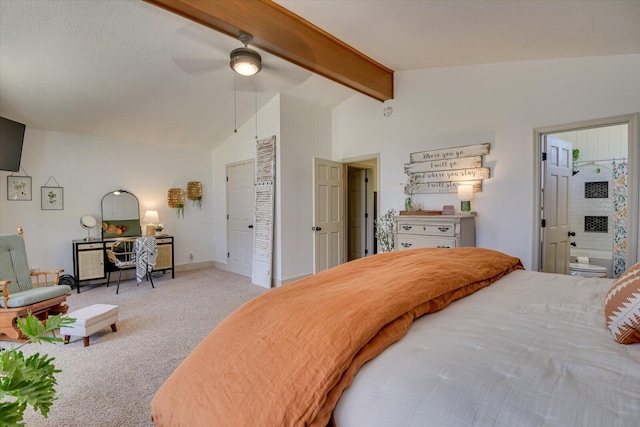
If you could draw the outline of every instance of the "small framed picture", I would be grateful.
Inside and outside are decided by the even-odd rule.
[[[32,200],[32,191],[31,176],[13,176],[11,175],[7,177],[7,200],[14,201],[28,201]]]
[[[63,187],[50,187],[43,186],[41,189],[41,210],[63,210],[64,206]]]

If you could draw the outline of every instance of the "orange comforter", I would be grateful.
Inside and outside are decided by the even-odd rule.
[[[326,426],[341,393],[349,385],[359,368],[405,334],[413,320],[424,314],[440,310],[450,303],[488,285],[511,271],[523,268],[518,259],[495,251],[477,248],[420,249],[387,253],[360,259],[273,290],[245,304],[218,325],[188,356],[160,388],[151,403],[151,418],[157,426],[234,426]]]

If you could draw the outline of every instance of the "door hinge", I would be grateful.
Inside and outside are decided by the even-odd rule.
[[[229,220],[229,214],[227,214],[226,217],[227,220]]]
[[[227,257],[229,258],[230,257],[230,253],[228,251],[227,253]]]
[[[546,227],[546,221],[547,220],[543,219],[541,221],[541,227],[544,227],[542,228]]]
[[[368,253],[368,249],[364,249],[366,250],[364,251],[366,256]]]
[[[367,177],[365,177],[365,183],[368,183],[369,182],[369,178]]]
[[[542,161],[546,161],[547,159],[547,154],[548,153],[544,152],[542,154]]]
[[[365,218],[367,218],[369,217],[368,213],[365,213],[364,217],[365,215]]]
[[[227,183],[229,181],[229,177],[227,175],[226,179]]]

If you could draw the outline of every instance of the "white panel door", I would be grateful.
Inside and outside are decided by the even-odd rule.
[[[313,242],[314,246],[314,273],[320,272],[341,264],[344,260],[344,184],[342,163],[322,159],[314,158],[313,162],[314,214],[312,230],[314,234]]]
[[[228,271],[250,277],[252,273],[253,249],[254,195],[254,159],[242,163],[227,166],[227,228],[228,256],[227,261]]]
[[[569,274],[570,252],[570,205],[569,201],[572,170],[572,143],[551,137],[545,137],[544,150],[547,156],[543,166],[545,170],[543,186],[543,219],[545,223],[542,232],[543,243],[542,268],[544,272],[565,274]]]

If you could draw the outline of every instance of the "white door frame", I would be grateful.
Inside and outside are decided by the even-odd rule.
[[[628,207],[627,226],[629,239],[627,245],[626,265],[630,267],[636,263],[640,257],[638,250],[638,243],[640,239],[640,231],[638,227],[638,219],[640,211],[639,201],[640,145],[640,113],[622,115],[570,123],[537,128],[533,130],[534,154],[534,211],[532,251],[532,269],[541,270],[541,233],[540,228],[542,216],[541,207],[541,154],[542,150],[541,141],[543,135],[590,128],[624,124],[628,124],[628,169],[629,173],[628,186]]]

